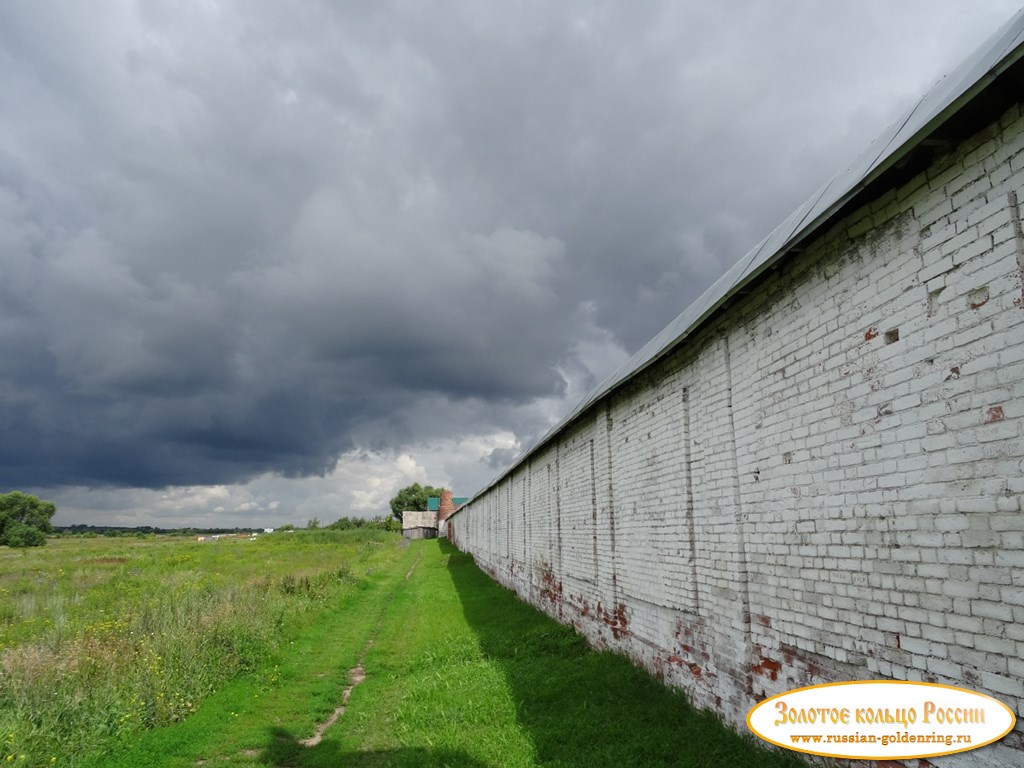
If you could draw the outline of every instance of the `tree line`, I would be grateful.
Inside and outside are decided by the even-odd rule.
[[[131,527],[78,524],[54,527],[51,522],[56,510],[56,504],[19,491],[0,494],[0,545],[15,547],[44,546],[48,535],[97,536],[184,535],[242,533],[263,530],[248,528],[183,528],[167,529],[148,525]],[[365,528],[400,531],[403,512],[426,510],[429,497],[440,497],[443,488],[414,483],[399,491],[390,501],[391,517],[382,516],[371,519],[343,517],[323,527],[338,530]],[[322,525],[315,516],[307,524],[307,529],[317,529]],[[285,525],[277,530],[295,529],[294,525]]]

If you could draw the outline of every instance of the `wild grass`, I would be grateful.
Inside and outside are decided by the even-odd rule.
[[[327,561],[301,572],[286,567],[296,553],[282,554],[270,577],[254,576],[247,583],[274,605],[296,605],[295,632],[265,661],[219,686],[184,720],[148,730],[135,730],[114,749],[95,750],[81,758],[60,758],[82,768],[191,768],[198,765],[295,768],[361,767],[458,768],[594,767],[793,768],[805,765],[791,753],[774,752],[722,725],[713,714],[694,710],[678,692],[671,691],[618,655],[591,650],[571,629],[555,623],[491,581],[471,561],[444,542],[422,540],[404,548],[380,545],[361,561],[350,561],[352,583],[337,588],[331,583],[347,576]],[[304,743],[340,704],[353,667],[361,663],[367,677],[352,692],[344,713],[317,744]],[[148,657],[138,673],[159,692],[159,670],[178,669],[183,660],[155,651],[161,658]],[[108,647],[105,627],[75,636],[85,645],[73,654],[78,659]],[[30,674],[42,674],[39,658],[21,657]],[[224,626],[234,628],[252,606],[241,602],[237,615]],[[192,583],[173,569],[166,582]],[[122,638],[125,630],[116,625],[109,633]],[[178,653],[185,659],[200,651],[185,649]],[[150,692],[145,700],[153,707],[159,697]],[[107,654],[97,666],[117,662]],[[185,604],[175,609],[194,617]],[[308,548],[309,557],[319,556],[317,547]],[[70,676],[86,672],[69,666]],[[165,615],[154,609],[153,621]]]
[[[274,664],[281,651],[313,619],[324,604],[356,591],[369,570],[389,567],[399,556],[396,535],[361,529],[347,532],[319,531],[264,536],[255,541],[228,539],[202,543],[187,539],[57,539],[44,548],[17,552],[0,547],[0,761],[14,765],[73,765],[88,753],[127,743],[141,731],[180,722],[193,713],[206,698],[241,673],[261,674],[272,683]]]

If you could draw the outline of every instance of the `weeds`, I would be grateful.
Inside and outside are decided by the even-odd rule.
[[[359,571],[373,565],[395,543],[392,534],[362,530],[347,532],[325,531],[250,541],[201,543],[186,539],[107,540],[65,539],[25,557],[0,559],[0,761],[29,765],[73,765],[82,754],[126,741],[142,730],[177,723],[188,717],[205,698],[238,674],[256,671],[272,682],[275,657],[325,600],[339,599],[357,584]]]
[[[113,600],[109,580],[98,579],[81,597],[44,573],[30,631],[21,627],[27,615],[15,616],[17,642],[0,654],[0,762],[28,766],[75,765],[81,768],[144,768],[228,764],[241,767],[370,766],[528,768],[535,766],[642,768],[797,768],[804,764],[791,753],[769,752],[724,726],[711,713],[695,711],[678,692],[671,691],[618,655],[593,651],[569,628],[555,623],[501,588],[446,542],[422,541],[401,550],[393,539],[361,539],[303,541],[297,532],[287,546],[269,544],[254,557],[230,558],[238,549],[186,549],[197,558],[168,566],[168,557],[181,557],[185,544],[148,543],[119,564],[107,563],[132,588],[130,602]],[[346,711],[314,746],[305,740],[337,708],[357,662],[367,675],[348,700]],[[0,581],[35,580],[35,564],[14,573],[0,551]],[[54,645],[52,619],[58,593],[67,631]],[[73,575],[80,552],[69,548],[58,561]],[[96,576],[93,563],[80,576]]]

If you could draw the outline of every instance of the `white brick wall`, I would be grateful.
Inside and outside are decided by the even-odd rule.
[[[504,480],[455,516],[455,541],[496,578],[552,615],[571,623],[597,645],[617,648],[739,726],[757,699],[810,683],[884,677],[958,684],[992,694],[1020,713],[1024,710],[1024,273],[1018,197],[1024,199],[1024,123],[1017,108],[917,177],[835,224],[667,358],[596,404]],[[1020,765],[1020,733],[985,751],[986,765]],[[966,765],[963,756],[933,759],[939,765]]]

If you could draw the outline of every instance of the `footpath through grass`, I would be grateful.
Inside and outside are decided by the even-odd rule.
[[[326,619],[372,589],[378,574],[398,570],[397,561],[405,556],[394,533],[364,531],[313,531],[202,543],[179,537],[132,539],[60,539],[36,550],[14,551],[0,546],[0,764],[15,766],[76,766],[96,751],[119,750],[146,730],[191,719],[209,697],[242,675],[251,681],[253,696],[275,689],[293,640],[312,638]]]
[[[431,766],[512,768],[516,766],[660,766],[790,768],[804,765],[791,753],[769,752],[721,725],[712,715],[694,711],[684,700],[618,655],[593,652],[572,631],[543,616],[488,579],[469,558],[442,541],[413,542],[389,569],[372,575],[357,594],[324,609],[320,620],[296,640],[270,692],[254,680],[239,680],[213,696],[184,723],[149,733],[136,745],[88,766],[271,766],[304,768],[346,766]],[[362,660],[366,678],[353,689],[345,711],[314,746],[303,744],[342,702],[351,669]]]

